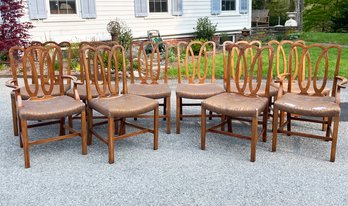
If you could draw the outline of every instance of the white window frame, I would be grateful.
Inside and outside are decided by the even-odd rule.
[[[171,0],[167,0],[167,4],[168,8],[167,7],[167,12],[150,12],[150,9],[149,0],[147,0],[147,7],[148,17],[146,17],[147,19],[150,18],[173,18],[172,13],[171,6],[172,8],[171,2],[172,4]]]
[[[42,21],[47,23],[54,22],[82,22],[87,21],[81,17],[81,13],[80,2],[79,0],[75,0],[76,6],[76,14],[51,14],[51,12],[49,0],[46,1],[47,15],[47,19],[45,19]]]
[[[221,13],[219,15],[236,15],[238,14],[239,16],[239,8],[240,0],[235,0],[235,10],[231,10],[223,11],[222,8],[222,0],[221,1],[221,8],[220,6],[221,10]]]

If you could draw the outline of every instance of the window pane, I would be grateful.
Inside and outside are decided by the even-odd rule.
[[[76,0],[50,0],[49,2],[50,6],[50,10],[51,14],[76,14]]]
[[[168,0],[149,0],[149,6],[150,12],[168,12]]]
[[[235,7],[235,0],[222,0],[222,11],[227,11],[236,10]]]

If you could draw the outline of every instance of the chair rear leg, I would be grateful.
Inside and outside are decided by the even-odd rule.
[[[92,137],[93,133],[92,135],[93,125],[93,111],[92,109],[88,107],[87,110],[87,144],[90,145],[92,144]]]
[[[205,150],[206,144],[206,110],[202,105],[201,110],[201,150]]]
[[[68,126],[71,128],[73,128],[73,116],[71,115],[72,116],[68,116]],[[70,134],[73,132],[69,132]],[[81,118],[82,118],[82,117],[81,116]]]
[[[126,118],[121,118],[120,121],[120,128],[119,135],[124,135],[126,132],[126,122],[125,124]]]
[[[113,164],[114,162],[114,118],[112,117],[108,117],[108,144],[109,160],[109,164]]]
[[[163,115],[166,116],[162,119],[165,121],[166,121],[167,117],[166,113],[167,115],[167,98],[169,97],[167,97],[163,99]]]
[[[251,144],[251,156],[250,160],[251,162],[255,162],[256,158],[256,146],[258,137],[256,136],[258,136],[257,132],[258,122],[258,117],[256,116],[257,117],[253,117],[252,120],[251,131],[252,129]]]
[[[233,132],[232,119],[230,116],[227,116],[228,131],[229,132]]]
[[[269,113],[269,107],[266,107],[263,113],[263,122],[262,124],[263,128],[262,141],[265,142],[267,141],[267,122],[269,118],[268,111]]]
[[[334,119],[333,131],[332,140],[331,152],[330,161],[333,162],[335,161],[336,151],[337,140],[338,136],[339,120],[339,115],[335,115],[333,119]]]
[[[65,127],[64,129],[65,122],[65,118],[61,118],[60,121],[60,129],[59,134],[60,136],[65,135]]]
[[[182,114],[183,116],[183,100],[180,96],[180,120],[183,120]]]
[[[170,134],[171,132],[171,113],[170,109],[171,111],[170,102],[170,97],[171,96],[167,97],[165,102],[166,104],[166,112],[167,128],[167,134]]]
[[[273,133],[272,142],[272,152],[275,152],[276,150],[278,129],[278,109],[275,107],[274,106],[273,113],[273,122],[272,129]]]
[[[81,131],[82,147],[82,154],[85,155],[87,154],[87,143],[86,126],[86,114],[85,110],[81,112]]]
[[[326,131],[327,129],[327,125],[328,124],[324,123],[328,121],[328,117],[323,117],[322,130],[322,131]]]
[[[212,119],[213,112],[211,111],[209,111],[209,120],[213,120]]]
[[[180,99],[181,99],[180,97],[176,97],[176,133],[179,134],[180,134],[180,127],[181,111],[181,104],[180,106],[181,102]]]
[[[159,113],[159,107],[157,106],[154,111],[154,150],[157,150],[158,148],[158,125],[159,117],[158,119]]]
[[[287,131],[290,132],[291,132],[291,113],[287,112]],[[287,134],[287,136],[290,136],[290,134]]]
[[[19,128],[18,127],[17,109],[15,97],[16,96],[11,94],[11,98],[12,114],[13,126],[13,130],[14,136],[18,136],[19,135],[18,132]]]
[[[30,160],[29,147],[28,134],[27,121],[25,120],[21,120],[21,126],[22,130],[21,131],[21,135],[20,133],[23,143],[24,154],[25,168],[30,168]]]

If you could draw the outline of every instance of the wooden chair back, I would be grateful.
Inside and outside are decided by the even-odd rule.
[[[125,53],[124,48],[120,45],[116,45],[112,47],[104,45],[95,47],[89,46],[84,46],[81,50],[83,64],[85,71],[85,79],[87,86],[87,99],[90,100],[92,99],[92,95],[91,90],[94,86],[99,95],[99,98],[102,98],[119,95],[119,81],[120,83],[119,71],[122,71],[123,88],[122,92],[127,94],[126,77],[126,70]]]
[[[262,44],[260,41],[255,41],[257,40],[249,42],[247,41],[239,41],[234,43],[233,41],[225,41],[223,44],[223,49],[222,47],[223,53],[223,64],[225,69],[227,67],[228,59],[228,55],[229,53],[226,48],[227,48],[228,45],[232,45],[234,44],[244,46],[244,45],[248,45],[255,46],[261,48]],[[231,74],[233,79],[235,79],[235,62],[239,53],[239,51],[238,47],[233,47],[231,53],[232,51],[232,56],[230,64],[231,64]],[[247,59],[249,60],[246,62],[250,65],[254,55],[252,48],[248,48],[246,51]],[[241,75],[243,75],[243,70],[241,70],[240,75],[238,78],[241,78]],[[242,67],[244,62],[241,62],[240,66]],[[226,80],[226,77],[223,78]]]
[[[304,75],[298,75],[298,86],[300,90],[300,94],[307,95],[322,96],[326,95],[323,92],[327,84],[329,77],[329,70],[330,68],[334,69],[333,74],[332,96],[335,96],[336,89],[337,83],[337,79],[333,77],[338,76],[339,72],[339,68],[342,50],[341,45],[330,45],[314,44],[306,46],[300,43],[295,43],[291,46],[297,49],[299,60],[298,73]],[[295,68],[294,69],[291,63],[289,66],[289,71],[290,79],[293,79],[295,74],[296,73],[292,72]],[[288,92],[291,92],[292,88],[292,84],[288,84]],[[295,54],[291,53],[289,57],[290,61]],[[314,89],[314,93],[309,91],[310,87]]]
[[[188,43],[186,42],[179,42],[177,46],[178,62],[178,83],[182,83],[185,79],[189,84],[201,84],[205,83],[208,77],[210,78],[212,83],[216,82],[215,81],[215,57],[216,49],[215,51],[216,46],[213,41],[202,42],[198,41],[192,41]],[[182,64],[181,55],[184,48],[185,54],[185,58],[183,62],[183,67],[181,67]],[[194,53],[196,47],[200,48],[198,54]]]
[[[272,40],[268,42],[268,45],[273,47],[275,51],[274,53],[275,63],[274,68],[275,66],[275,75],[278,77],[287,73],[289,73],[289,68],[291,64],[292,68],[292,81],[296,80],[298,76],[299,72],[299,64],[300,58],[298,54],[297,47],[293,47],[292,45],[296,43],[296,44],[300,44],[305,45],[305,42],[302,40],[293,41],[287,40],[280,41],[280,42],[276,40]],[[290,55],[293,56],[291,60],[289,59]]]
[[[231,92],[238,93],[247,96],[255,97],[258,93],[269,97],[269,91],[272,73],[273,63],[273,48],[269,46],[265,46],[260,48],[256,46],[251,45],[247,45],[229,44],[225,48],[228,52],[227,66],[224,69],[226,80],[226,91]],[[232,69],[232,58],[235,58],[234,50],[238,51],[235,63]],[[234,78],[231,74],[231,71],[235,71]],[[250,59],[250,53],[252,53],[252,58],[248,61],[248,56]],[[232,92],[232,88],[236,88],[236,90]],[[231,88],[231,84],[235,85]],[[264,61],[265,57],[267,59]],[[261,85],[266,85],[262,87]]]
[[[130,49],[129,62],[131,82],[133,85],[136,81],[137,75],[140,83],[141,84],[157,84],[161,83],[168,84],[168,58],[170,45],[166,42],[162,41],[157,43],[153,41],[146,41],[144,42],[132,42]]]
[[[81,51],[83,47],[88,46],[93,47],[97,47],[103,45],[111,47],[115,45],[118,45],[119,43],[115,41],[101,42],[103,41],[94,41],[90,42],[86,41],[83,41],[79,43],[79,51],[80,69],[80,77],[81,82],[84,82],[85,80],[84,64],[83,59],[82,53]]]
[[[46,47],[40,46],[31,46],[25,49],[20,49],[23,53],[22,63],[23,69],[23,75],[24,83],[26,91],[31,99],[45,99],[50,98],[53,91],[54,85],[59,85],[60,95],[64,95],[63,77],[63,63],[62,52],[60,46],[51,45]],[[10,48],[10,56],[12,56],[14,51],[19,48]],[[39,96],[39,88],[42,90],[43,96]],[[30,85],[34,85],[34,87],[30,87]]]

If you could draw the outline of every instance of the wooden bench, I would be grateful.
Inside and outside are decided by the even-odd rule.
[[[255,9],[257,10],[252,10],[252,24],[254,24],[257,26],[255,27],[264,26],[269,26],[269,9],[260,9],[262,10]]]

